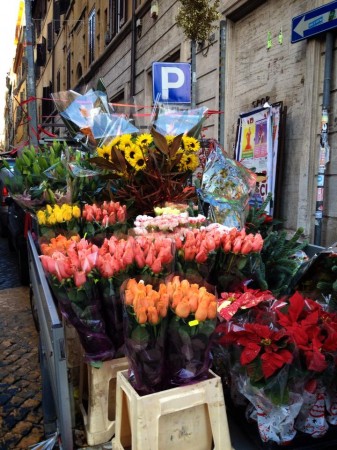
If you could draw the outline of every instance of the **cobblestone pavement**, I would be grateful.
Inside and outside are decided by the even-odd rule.
[[[41,393],[41,383],[38,356],[38,338],[31,313],[29,297],[29,288],[20,285],[17,273],[16,255],[8,250],[7,241],[0,238],[0,450],[26,450],[29,446],[42,441],[44,433],[42,418]]]

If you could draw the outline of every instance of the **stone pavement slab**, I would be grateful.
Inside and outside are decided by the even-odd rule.
[[[41,398],[41,380],[38,356],[38,335],[33,321],[30,304],[28,287],[16,287],[0,290],[0,450],[27,450],[30,445],[38,443],[44,439]]]

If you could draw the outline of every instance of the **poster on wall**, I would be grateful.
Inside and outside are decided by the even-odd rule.
[[[254,171],[257,175],[256,189],[250,200],[251,204],[262,203],[270,191],[274,200],[276,173],[276,169],[278,142],[280,118],[280,105],[278,105],[255,109],[249,112],[240,114],[235,152],[237,160],[241,162],[244,166]],[[273,215],[273,201],[269,203],[266,209],[267,214]]]

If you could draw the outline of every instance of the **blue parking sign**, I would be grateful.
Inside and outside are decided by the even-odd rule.
[[[189,63],[176,63],[154,62],[152,65],[153,89],[153,99],[165,103],[175,103],[173,104],[182,103],[191,103],[191,67]]]

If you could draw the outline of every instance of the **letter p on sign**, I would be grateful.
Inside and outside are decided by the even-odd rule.
[[[153,63],[152,67],[153,83],[153,99],[168,103],[191,103],[191,68],[189,63]]]

